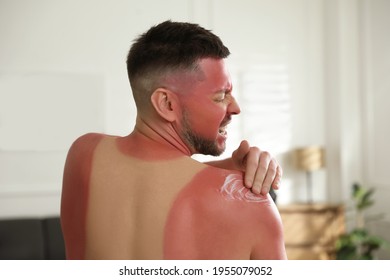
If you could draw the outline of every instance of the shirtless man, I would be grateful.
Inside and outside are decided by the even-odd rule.
[[[286,259],[280,216],[268,192],[271,185],[275,186],[280,178],[280,168],[272,160],[267,173],[261,169],[270,162],[263,158],[258,150],[249,148],[247,141],[242,143],[230,159],[205,164],[190,158],[197,153],[219,155],[225,150],[226,128],[232,117],[241,111],[233,96],[231,80],[224,61],[230,52],[214,34],[194,24],[167,21],[155,26],[139,37],[130,50],[127,61],[128,74],[137,109],[136,125],[132,133],[124,138],[98,134],[87,134],[76,140],[69,151],[64,172],[61,217],[68,259]],[[248,171],[245,178],[242,171],[246,165]],[[258,158],[259,166],[251,160]],[[253,191],[244,186],[253,187]]]

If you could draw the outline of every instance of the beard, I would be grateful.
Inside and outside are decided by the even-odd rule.
[[[207,139],[192,131],[187,115],[185,111],[183,114],[183,129],[181,133],[183,139],[186,143],[188,145],[194,149],[196,153],[207,155],[218,156],[222,154],[225,150],[225,145],[223,148],[219,148],[216,141],[217,140],[213,140]]]

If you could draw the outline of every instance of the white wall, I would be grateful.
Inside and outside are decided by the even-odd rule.
[[[137,35],[156,23],[170,18],[176,20],[189,20],[191,14],[190,1],[131,1],[77,0],[65,1],[39,0],[35,1],[21,0],[0,0],[0,159],[0,217],[48,215],[59,213],[59,206],[63,167],[67,150],[74,139],[81,134],[92,131],[120,134],[127,134],[131,129],[135,119],[135,113],[127,80],[125,58],[131,42]]]
[[[233,76],[236,77],[235,92],[243,109],[241,115],[235,119],[237,126],[233,128],[240,132],[240,139],[244,137],[253,144],[276,155],[284,169],[283,191],[279,192],[279,203],[288,203],[292,201],[306,201],[306,185],[304,173],[296,171],[293,165],[292,150],[298,146],[313,145],[325,145],[324,94],[323,86],[324,80],[323,71],[323,43],[324,37],[323,26],[324,14],[321,0],[267,1],[224,1],[212,1],[211,18],[210,22],[213,30],[220,35],[232,51],[231,60]],[[326,174],[325,169],[314,173],[315,185],[314,196],[316,201],[327,201]],[[239,139],[235,138],[236,142],[231,141],[231,147],[235,147]]]
[[[193,21],[215,31],[229,47],[232,53],[230,60],[236,95],[241,103],[243,114],[236,118],[230,128],[229,153],[242,138],[250,139],[251,143],[272,152],[283,165],[285,173],[282,189],[279,193],[279,203],[287,203],[306,200],[304,174],[296,171],[292,164],[291,152],[295,147],[313,144],[325,145],[327,152],[327,168],[314,173],[314,201],[340,202],[348,200],[351,183],[362,180],[380,187],[381,202],[378,211],[390,212],[385,207],[389,192],[387,165],[389,130],[383,129],[389,114],[384,101],[389,88],[383,73],[388,73],[389,39],[385,26],[389,26],[385,11],[389,9],[389,2],[382,0],[245,0],[241,1],[225,0],[116,1],[0,0],[0,217],[27,216],[58,214],[63,166],[67,150],[73,139],[82,133],[93,131],[124,135],[131,130],[136,117],[126,74],[125,56],[133,39],[152,25],[167,19]]]
[[[382,0],[373,1],[365,0],[361,2],[362,13],[361,14],[363,31],[361,40],[362,44],[362,77],[364,77],[361,84],[362,110],[362,118],[363,166],[363,178],[367,185],[375,188],[375,199],[376,203],[370,213],[371,215],[384,214],[383,219],[368,223],[371,231],[389,241],[390,223],[390,208],[388,204],[390,200],[390,168],[388,163],[390,156],[390,126],[388,122],[390,118],[390,113],[388,107],[390,103],[390,36],[389,32],[390,20],[388,16],[390,11],[390,1]],[[381,250],[379,258],[386,259],[390,259],[390,251]]]

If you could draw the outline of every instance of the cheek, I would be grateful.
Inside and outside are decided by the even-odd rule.
[[[204,136],[215,137],[222,122],[226,115],[226,113],[224,109],[217,105],[211,106],[204,106],[200,105],[194,107],[189,116],[193,130],[198,133]]]

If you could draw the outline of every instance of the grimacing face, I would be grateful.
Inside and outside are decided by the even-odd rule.
[[[231,119],[231,116],[240,113],[240,109],[236,101],[232,95],[232,86],[231,79],[223,59],[217,59],[208,58],[200,60],[199,65],[203,77],[194,84],[190,85],[191,89],[190,93],[182,96],[183,114],[182,113],[181,136],[188,146],[196,153],[217,156],[223,153],[226,147],[226,143],[227,135],[226,128]]]
[[[198,153],[206,155],[219,156],[225,151],[226,145],[223,145],[223,147],[218,146],[215,140],[206,139],[206,138],[194,132],[189,122],[188,117],[186,111],[183,114],[183,121],[182,119],[183,124],[182,137],[189,146],[190,146]]]

